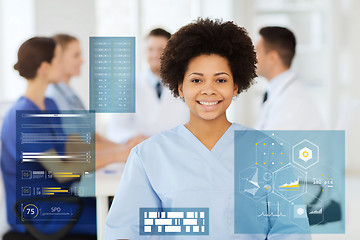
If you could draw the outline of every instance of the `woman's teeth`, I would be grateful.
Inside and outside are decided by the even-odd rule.
[[[217,102],[198,102],[202,105],[209,106],[215,105],[219,103],[219,101]]]

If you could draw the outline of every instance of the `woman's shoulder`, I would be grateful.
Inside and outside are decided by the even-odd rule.
[[[12,125],[16,123],[16,112],[20,110],[26,111],[39,110],[39,108],[29,99],[23,96],[17,100],[7,112],[3,120],[3,128],[6,128],[7,125]],[[50,110],[57,110],[57,107],[55,103],[52,99],[46,97],[45,102],[46,106],[51,106]]]
[[[32,110],[33,107],[33,103],[28,99],[24,97],[21,97],[12,105],[4,116],[3,121],[1,133],[2,133],[2,137],[6,138],[8,137],[10,132],[14,132],[14,129],[16,129],[16,114],[17,110]]]
[[[30,100],[25,97],[22,96],[10,107],[5,116],[4,120],[5,122],[5,119],[16,117],[16,111],[19,110],[34,110],[34,105]]]
[[[52,98],[46,97],[45,100],[45,105],[47,110],[55,110],[55,111],[59,110],[58,107],[56,103]]]
[[[185,126],[181,125],[177,126],[165,131],[163,131],[152,136],[142,142],[135,147],[135,151],[139,151],[143,149],[153,148],[156,146],[164,146],[168,144],[172,144],[175,140],[179,140],[179,139],[181,135],[181,129]]]
[[[230,126],[234,129],[232,130],[255,130],[255,129],[248,127],[247,126],[236,123],[232,123],[232,126]]]
[[[23,96],[22,96],[15,102],[11,109],[12,110],[14,111],[19,110],[37,110],[37,108],[35,104],[29,99]]]

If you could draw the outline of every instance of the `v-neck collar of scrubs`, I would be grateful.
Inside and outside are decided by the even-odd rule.
[[[226,146],[228,146],[232,143],[233,139],[233,138],[227,136],[233,132],[232,130],[234,126],[233,122],[229,127],[216,143],[210,151],[192,132],[183,125],[181,125],[180,130],[184,135],[184,136],[192,142],[189,144],[195,144],[201,151],[210,153],[218,159],[220,158],[223,152],[226,148]]]

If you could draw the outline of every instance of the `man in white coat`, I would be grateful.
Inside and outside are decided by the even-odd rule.
[[[293,58],[295,54],[296,40],[294,34],[288,29],[281,27],[265,27],[260,30],[261,37],[256,46],[257,58],[258,62],[257,69],[257,75],[265,77],[268,81],[267,93],[265,93],[264,100],[257,123],[254,128],[261,130],[319,130],[323,129],[323,122],[315,103],[303,85],[298,82],[295,73],[290,69]]]
[[[180,99],[172,96],[170,90],[163,86],[160,77],[160,57],[167,43],[171,36],[171,34],[163,29],[158,28],[152,30],[148,35],[146,39],[147,48],[146,53],[147,61],[149,65],[149,69],[142,73],[137,80],[136,87],[136,113],[126,114],[117,114],[112,118],[108,127],[108,137],[115,142],[124,142],[135,136],[141,135],[150,136],[178,125],[186,123],[189,119],[189,114],[185,103]]]

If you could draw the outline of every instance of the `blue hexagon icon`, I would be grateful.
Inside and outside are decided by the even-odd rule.
[[[311,167],[319,162],[319,147],[315,144],[306,139],[301,142],[293,146],[293,160],[292,158],[293,163],[303,168],[303,169],[307,169]]]

